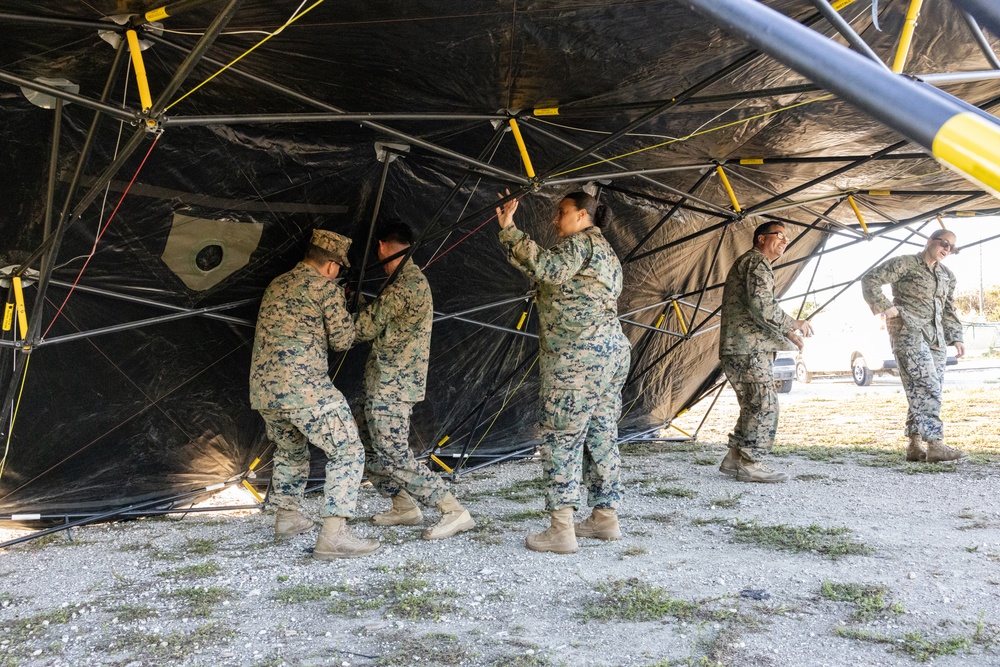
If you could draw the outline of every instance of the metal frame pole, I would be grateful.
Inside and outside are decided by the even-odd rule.
[[[443,113],[402,113],[390,112],[384,113],[306,113],[266,114],[204,115],[194,116],[172,116],[164,118],[161,123],[164,127],[169,126],[179,127],[227,124],[270,124],[293,123],[346,122],[357,123],[364,121],[389,121],[393,120],[408,121],[506,121],[509,117],[503,114]]]
[[[687,198],[683,198],[676,202],[671,208],[650,230],[633,248],[621,261],[623,265],[629,263],[635,254],[655,232],[659,230],[681,207]],[[699,188],[713,173],[711,170],[706,170],[702,175],[690,189],[690,194],[696,192]]]
[[[855,50],[872,60],[882,65],[889,71],[889,68],[838,12],[827,0],[811,0],[813,4],[826,19],[848,42]]]
[[[975,40],[986,59],[992,68],[1000,70],[1000,60],[990,44],[975,18],[963,9],[959,9],[960,14],[972,33]]]
[[[55,188],[57,174],[63,105],[63,101],[57,98],[56,102],[52,138],[46,193],[43,226],[43,241],[51,234]]]
[[[968,179],[1000,196],[1000,151],[993,144],[1000,144],[1000,122],[986,114],[973,113],[951,96],[927,85],[885,72],[883,67],[856,53],[825,38],[791,19],[753,0],[684,0],[684,4],[750,43],[927,150],[946,165]],[[986,0],[955,0],[967,8],[981,4],[982,15],[986,15]],[[997,14],[997,26],[1000,26],[1000,9],[994,6],[990,12]],[[759,204],[751,210],[759,210],[764,204]]]
[[[83,107],[89,108],[126,122],[133,123],[138,119],[138,112],[130,111],[100,101],[96,101],[84,96],[70,92],[35,81],[17,76],[4,71],[0,71],[0,80],[19,86],[47,94],[57,99],[78,104]]]
[[[414,146],[418,146],[433,153],[450,158],[464,164],[478,168],[505,182],[525,185],[529,183],[528,179],[509,171],[482,162],[380,123],[369,121],[358,121],[363,126],[394,137]],[[226,72],[240,76],[309,106],[335,113],[345,113],[342,109],[310,97],[292,89],[251,74],[236,67],[229,67]],[[146,33],[146,38],[157,43],[182,52],[188,50],[152,33]],[[222,68],[227,64],[206,56],[202,60]]]
[[[996,35],[1000,36],[1000,7],[996,4],[995,0],[952,0],[952,3],[975,18],[979,24],[984,25]]]

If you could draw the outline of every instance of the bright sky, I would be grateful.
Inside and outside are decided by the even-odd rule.
[[[813,290],[848,281],[862,274],[895,246],[895,242],[881,238],[830,253],[819,258],[819,269],[813,282]],[[959,292],[978,290],[981,276],[983,286],[1000,285],[1000,238],[961,251],[945,259],[945,263],[956,275]],[[969,243],[1000,234],[1000,216],[993,217],[945,218],[945,226],[956,234],[960,248]],[[817,261],[808,262],[805,269],[787,293],[793,295],[805,293]],[[911,239],[921,245],[903,245],[889,256],[918,253],[925,243],[925,238],[915,236]],[[860,288],[856,284],[837,301],[860,301]],[[833,290],[813,296],[810,300],[823,303],[837,291]],[[935,219],[923,228],[922,233],[928,234],[940,227]],[[828,247],[832,248],[849,239],[845,237],[837,237],[828,242]],[[899,241],[909,234],[903,230],[889,234]],[[785,309],[792,311],[792,303],[785,302]]]

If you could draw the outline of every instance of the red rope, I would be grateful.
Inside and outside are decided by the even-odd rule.
[[[481,229],[483,226],[497,218],[497,214],[495,212],[494,215],[490,217],[485,221],[467,234],[454,244],[429,261],[423,266],[422,270],[426,271],[428,267],[463,242],[473,234]]]
[[[117,204],[95,239],[93,247],[72,285],[69,291],[42,336],[43,340],[61,314],[65,306],[80,280],[90,261],[96,252],[98,244],[118,211],[122,203],[138,176],[159,139],[161,135],[157,135],[129,183],[123,192]]]

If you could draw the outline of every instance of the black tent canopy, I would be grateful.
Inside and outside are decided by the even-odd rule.
[[[795,237],[775,271],[783,292],[812,256],[863,243],[884,243],[886,250],[923,245],[921,229],[941,215],[994,213],[989,176],[971,181],[935,160],[920,133],[929,111],[897,101],[898,114],[858,107],[853,95],[885,101],[880,81],[853,76],[857,59],[904,60],[907,91],[942,99],[989,123],[1000,99],[995,33],[989,8],[970,0],[928,3],[917,26],[907,20],[910,1],[849,2],[731,0],[737,5],[774,10],[809,32],[800,50],[823,72],[799,73],[763,51],[785,39],[784,24],[765,14],[774,34],[734,35],[702,14],[706,0],[610,2],[503,0],[422,3],[386,1],[366,3],[185,0],[167,5],[128,0],[58,3],[9,0],[0,13],[0,130],[5,168],[1,182],[0,265],[23,279],[26,332],[15,321],[0,341],[0,395],[4,395],[0,513],[86,516],[143,503],[186,501],[207,487],[267,476],[268,448],[261,421],[248,407],[247,377],[257,303],[268,282],[297,261],[313,228],[331,229],[354,238],[350,257],[365,292],[376,293],[386,276],[364,244],[376,220],[405,219],[421,237],[412,254],[431,282],[436,307],[428,396],[414,411],[412,447],[456,471],[534,449],[537,331],[530,283],[505,261],[492,217],[498,191],[521,197],[517,223],[545,245],[555,240],[548,218],[564,193],[588,187],[616,216],[606,233],[625,266],[625,287],[619,307],[634,354],[620,427],[625,440],[655,435],[680,412],[718,388],[717,333],[721,282],[758,223],[782,220]],[[366,348],[331,359],[336,383],[350,399],[357,395]],[[817,55],[832,44],[837,61]],[[834,292],[795,296],[823,301]]]

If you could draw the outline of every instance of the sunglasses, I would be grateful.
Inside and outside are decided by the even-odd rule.
[[[938,239],[934,239],[934,241],[941,245],[947,252],[952,252],[957,250],[957,246],[946,240]]]
[[[759,235],[776,235],[779,240],[790,241],[790,238],[780,231],[776,231],[772,232],[766,232]]]

